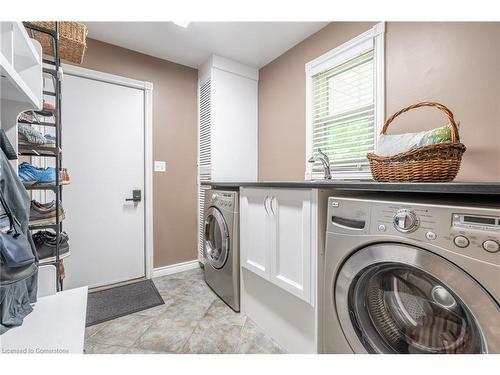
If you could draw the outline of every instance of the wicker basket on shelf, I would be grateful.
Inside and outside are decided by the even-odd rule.
[[[458,128],[452,112],[445,106],[439,103],[431,102],[421,102],[404,108],[397,112],[387,119],[380,134],[385,135],[389,125],[398,116],[410,110],[426,106],[436,108],[444,112],[448,119],[451,127],[451,142],[441,143],[425,146],[391,156],[379,156],[374,153],[367,154],[369,160],[373,178],[377,181],[384,182],[443,182],[452,181],[456,176],[460,168],[462,156],[466,149],[465,145],[460,142]]]
[[[59,21],[60,29],[60,58],[67,61],[79,64],[82,63],[86,47],[87,28],[83,23],[70,21]],[[49,35],[41,33],[42,32],[33,31],[33,37],[41,43],[44,54],[53,56],[54,50],[51,37]],[[56,22],[52,21],[36,21],[31,23],[38,26],[52,30],[55,30]]]

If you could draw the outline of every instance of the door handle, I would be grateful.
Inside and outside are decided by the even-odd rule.
[[[273,216],[275,216],[275,211],[276,211],[274,207],[273,208],[274,204],[272,203],[274,203],[276,199],[275,197],[271,197],[270,202],[270,209],[272,213]]]
[[[266,196],[264,200],[264,207],[267,215],[270,215],[269,212],[267,205],[267,204],[269,197],[270,196]]]
[[[132,193],[132,198],[126,198],[125,201],[139,202],[143,199],[142,198],[141,190],[133,190]]]

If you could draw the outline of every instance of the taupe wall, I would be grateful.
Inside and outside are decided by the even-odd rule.
[[[140,80],[150,81],[154,84],[153,97],[153,160],[166,160],[168,170],[164,173],[154,173],[154,268],[195,259],[197,258],[196,177],[197,149],[197,70],[95,40],[89,39],[83,67]]]
[[[423,100],[437,101],[449,106],[461,124],[461,140],[468,147],[457,180],[484,181],[500,181],[500,23],[400,23],[388,22],[386,26],[385,64],[386,80],[386,116],[405,106]],[[259,83],[259,180],[270,180],[303,179],[305,170],[305,79],[304,64],[370,28],[374,24],[358,22],[348,23],[336,22],[328,25],[261,69]],[[441,115],[433,110],[417,110],[397,119],[391,127],[389,133],[424,130],[442,125],[445,121]]]
[[[500,72],[500,23],[391,23],[386,23],[386,113],[390,114],[405,105],[422,100],[436,100],[448,105],[462,125],[461,130],[462,140],[468,147],[458,179],[475,181],[500,180]],[[154,160],[167,160],[167,172],[154,174],[154,219],[155,241],[154,266],[159,267],[196,258],[196,188],[197,70],[97,41],[89,39],[83,67],[154,82],[153,147]],[[335,21],[305,40],[260,70],[259,89],[259,180],[300,180],[304,178],[305,142],[305,81],[304,64],[370,28],[375,23],[369,22],[340,23]],[[394,123],[393,132],[416,131],[443,124],[442,117],[430,110],[408,115]]]

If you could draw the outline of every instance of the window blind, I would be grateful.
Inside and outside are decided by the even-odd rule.
[[[374,54],[372,50],[342,64],[312,76],[312,141],[313,153],[319,148],[329,156],[333,172],[362,172],[370,170],[366,154],[374,150],[374,79]],[[323,178],[323,169],[321,163],[317,162],[312,167],[312,178]]]
[[[199,87],[199,119],[198,170],[198,258],[200,262],[204,263],[203,251],[204,229],[204,214],[205,192],[210,187],[201,185],[202,181],[211,181],[211,82],[209,79]]]

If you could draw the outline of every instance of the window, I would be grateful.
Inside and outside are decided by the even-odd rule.
[[[306,91],[307,125],[306,148],[307,152],[306,165],[306,179],[323,179],[323,168],[320,162],[307,163],[310,157],[320,149],[330,157],[333,178],[371,178],[367,154],[375,150],[377,137],[384,119],[383,56],[383,41],[384,23],[379,23],[372,29],[335,49],[306,64],[307,87]]]

